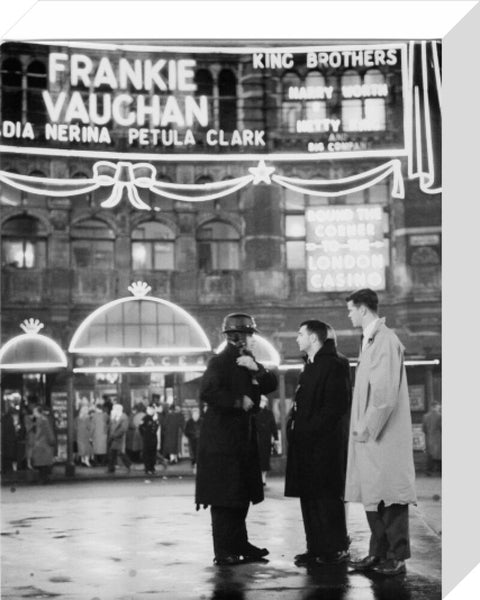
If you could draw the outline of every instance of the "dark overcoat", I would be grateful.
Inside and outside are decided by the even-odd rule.
[[[50,466],[54,463],[54,459],[55,435],[49,420],[46,416],[43,415],[36,417],[34,429],[34,437],[32,453],[32,462],[35,467]]]
[[[278,441],[278,431],[273,412],[267,408],[262,408],[255,416],[255,420],[258,436],[260,466],[262,471],[270,471],[270,460],[272,444],[272,438]]]
[[[307,363],[300,375],[293,408],[287,423],[287,437],[288,443],[285,488],[285,495],[293,497],[343,497],[345,484],[346,456],[348,445],[348,427],[351,402],[351,384],[348,360],[337,352],[333,340],[326,340],[323,346],[316,354],[312,363]]]
[[[143,441],[143,448],[148,451],[156,450],[158,443],[157,432],[159,424],[151,415],[147,414],[143,418],[142,422],[139,427],[139,432],[142,437]]]
[[[185,423],[184,414],[176,412],[170,411],[163,417],[161,425],[162,427],[162,440],[161,447],[163,455],[167,456],[171,454],[178,454],[179,452],[181,438]]]
[[[249,502],[256,503],[263,501],[263,489],[258,452],[258,445],[253,412],[258,409],[261,395],[275,390],[277,386],[277,377],[258,363],[259,370],[253,374],[247,368],[238,366],[235,362],[240,355],[239,349],[228,343],[223,351],[210,359],[201,383],[200,400],[208,405],[203,421],[199,439],[196,484],[196,505],[208,505],[228,507],[245,507]],[[249,396],[254,403],[254,409],[247,412],[242,409],[243,395]]]

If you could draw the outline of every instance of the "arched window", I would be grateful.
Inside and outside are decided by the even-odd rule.
[[[239,270],[239,243],[240,237],[236,229],[231,225],[225,222],[218,220],[214,220],[202,225],[197,231],[198,268],[206,271],[219,270]]]
[[[219,123],[220,129],[227,131],[233,131],[237,126],[237,103],[236,80],[235,74],[230,69],[223,69],[220,73],[218,78],[219,100]]]
[[[132,270],[174,270],[175,266],[174,254],[175,248],[175,236],[173,231],[166,225],[162,223],[154,221],[148,221],[141,224],[134,229],[132,233]]]
[[[18,269],[41,269],[46,267],[47,245],[47,232],[41,221],[36,218],[27,215],[9,218],[4,224],[2,228],[2,266],[6,266]]]
[[[12,58],[7,58],[2,63],[1,71],[2,81],[1,85],[2,91],[1,112],[3,121],[22,121],[22,67],[19,60]]]
[[[309,120],[317,120],[326,118],[327,114],[326,104],[326,100],[321,99],[322,88],[325,88],[325,78],[320,73],[312,71],[307,76],[305,82],[305,86],[307,90],[307,98],[305,103],[306,109],[306,118]],[[317,98],[313,98],[309,99],[310,96],[317,96]]]
[[[72,267],[77,268],[109,269],[114,267],[114,233],[103,221],[96,219],[86,219],[77,223],[72,227],[71,234],[72,242],[71,246],[72,250]]]
[[[301,82],[299,76],[293,73],[289,73],[282,79],[282,123],[284,128],[289,132],[297,132],[297,121],[302,118],[302,104],[301,100],[298,100],[301,86]]]
[[[41,92],[47,88],[47,75],[45,65],[39,61],[35,61],[30,63],[27,69],[27,121],[37,124],[45,124],[46,120],[46,113],[45,104]]]

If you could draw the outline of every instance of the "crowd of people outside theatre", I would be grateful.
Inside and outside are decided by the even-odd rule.
[[[194,407],[183,412],[179,404],[137,402],[129,412],[125,410],[122,403],[106,397],[93,403],[83,396],[75,410],[73,448],[74,463],[80,467],[109,469],[113,473],[117,464],[121,462],[125,468],[130,469],[132,465],[144,465],[145,473],[151,474],[155,472],[155,465],[160,464],[165,468],[170,464],[175,464],[184,459],[191,463],[192,471],[195,471],[198,436],[202,421],[200,408]],[[50,471],[58,458],[58,445],[57,430],[53,411],[34,396],[24,400],[19,396],[12,402],[5,403],[5,411],[1,418],[2,431],[2,474],[8,475],[18,471],[34,471],[40,465],[35,443],[39,421],[47,420],[51,451],[45,471]],[[38,406],[42,416],[34,414]],[[188,442],[188,451],[184,446],[184,437]],[[42,472],[42,482],[46,479]]]

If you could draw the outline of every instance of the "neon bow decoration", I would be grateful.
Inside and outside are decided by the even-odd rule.
[[[281,186],[300,193],[328,197],[339,196],[361,190],[374,185],[388,176],[393,176],[392,196],[400,198],[404,198],[404,185],[400,160],[392,159],[386,163],[359,174],[335,180],[325,179],[308,179],[294,178],[273,174],[276,169],[266,165],[264,160],[259,161],[258,166],[247,168],[250,174],[222,181],[197,184],[180,184],[156,180],[157,169],[149,163],[132,163],[128,161],[111,162],[102,160],[93,164],[93,177],[89,179],[55,179],[21,175],[0,170],[0,181],[31,193],[66,197],[84,194],[102,187],[111,187],[112,190],[108,198],[101,203],[102,208],[112,208],[119,204],[125,192],[130,204],[139,210],[151,210],[150,206],[141,198],[139,190],[148,190],[157,196],[179,201],[200,202],[217,199],[233,193],[251,184],[256,185],[260,183],[269,185],[273,182]]]
[[[156,169],[148,163],[142,163],[132,164],[131,162],[121,161],[115,164],[108,161],[100,161],[94,164],[93,169],[94,180],[101,186],[113,186],[111,194],[109,198],[101,203],[101,206],[105,208],[111,208],[119,204],[122,198],[123,191],[126,190],[127,196],[131,204],[137,209],[150,210],[150,208],[140,197],[137,188],[143,188],[150,189],[155,181]]]

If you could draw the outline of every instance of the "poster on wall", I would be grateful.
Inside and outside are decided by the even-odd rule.
[[[67,459],[67,412],[68,394],[65,392],[58,392],[51,392],[51,408],[54,421],[57,445],[56,458],[57,461],[62,462]]]
[[[422,424],[412,424],[413,446],[413,451],[425,451],[426,446],[425,443],[425,435],[422,428]]]
[[[418,385],[409,385],[408,389],[410,401],[410,407],[412,411],[416,411],[420,412],[426,410],[425,401],[425,386],[422,384]]]

